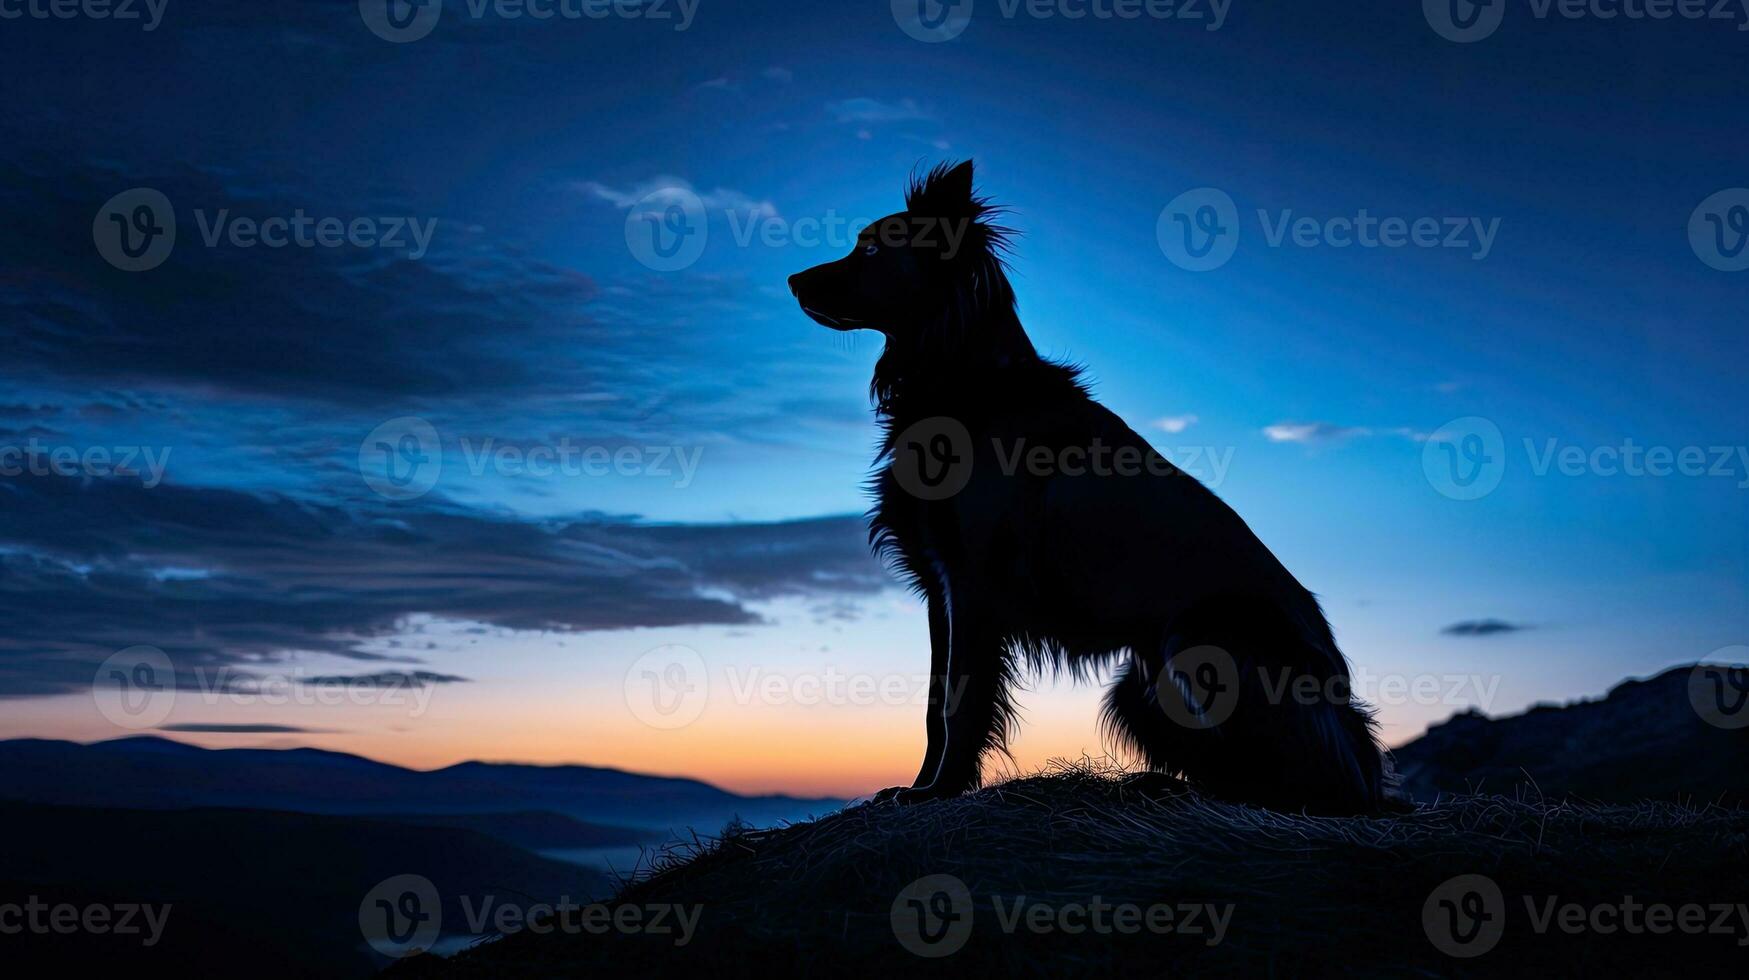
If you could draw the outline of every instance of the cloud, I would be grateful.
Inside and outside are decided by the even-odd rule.
[[[157,731],[176,733],[249,734],[333,734],[336,730],[308,728],[301,726],[273,724],[225,724],[187,723],[159,727]]]
[[[92,384],[197,392],[207,397],[251,397],[364,406],[417,398],[490,398],[493,394],[570,391],[611,380],[635,362],[621,337],[587,311],[599,290],[589,275],[525,257],[438,215],[413,215],[381,201],[332,202],[318,207],[274,193],[239,189],[212,175],[193,171],[123,175],[70,163],[51,173],[0,162],[0,211],[10,216],[0,243],[0,306],[8,310],[6,372],[37,380],[58,379],[88,390]],[[294,218],[301,212],[309,218],[398,214],[432,224],[428,252],[416,261],[407,249],[337,247],[233,247],[221,231],[240,219]],[[169,259],[148,273],[120,273],[97,258],[92,241],[93,214],[118,188],[152,186],[166,195],[177,215],[177,239]],[[220,236],[209,248],[206,233]]]
[[[206,247],[201,225],[226,208],[231,216],[408,214],[404,204],[341,199],[324,190],[239,190],[244,182],[181,166],[125,174],[100,165],[46,159],[0,163],[0,211],[10,216],[0,238],[0,308],[7,312],[0,332],[0,440],[23,444],[33,436],[80,445],[175,446],[170,468],[182,482],[224,483],[234,479],[313,491],[322,483],[355,488],[357,440],[383,420],[410,415],[427,419],[447,436],[563,435],[604,446],[733,441],[783,397],[832,384],[816,365],[794,360],[791,337],[767,331],[723,328],[772,314],[760,283],[736,275],[632,276],[604,282],[569,267],[544,262],[479,230],[439,218],[428,255],[417,262],[379,249]],[[93,215],[117,190],[138,185],[158,186],[177,209],[177,244],[166,263],[132,275],[107,266],[92,247]],[[589,198],[564,195],[561,206],[590,219],[622,250],[616,216],[595,204],[639,191],[596,185]],[[775,214],[775,205],[720,187],[705,195],[710,206]],[[520,481],[517,494],[559,493],[554,482]],[[651,413],[657,394],[674,409]]]
[[[61,406],[49,405],[0,404],[0,419],[22,420],[43,419],[55,417],[63,411]]]
[[[581,190],[618,208],[628,209],[641,204],[649,207],[664,206],[671,203],[685,204],[692,200],[700,201],[706,210],[744,213],[756,216],[775,217],[780,213],[770,200],[757,199],[741,191],[721,187],[705,192],[698,191],[689,181],[678,177],[661,175],[624,188],[618,188],[594,181],[586,181],[576,185]]]
[[[932,121],[935,117],[911,98],[903,98],[894,103],[871,98],[859,97],[828,103],[826,110],[838,123],[876,124],[915,121]]]
[[[0,696],[47,695],[88,688],[99,663],[120,649],[144,643],[163,649],[197,687],[193,672],[231,671],[246,685],[249,671],[315,653],[363,662],[419,664],[417,656],[381,648],[419,616],[517,630],[580,632],[648,627],[750,625],[762,620],[746,603],[783,596],[828,598],[873,595],[891,583],[868,549],[862,520],[850,516],[770,524],[658,525],[596,515],[541,521],[469,510],[430,496],[412,507],[384,502],[319,503],[280,494],[165,484],[149,490],[134,481],[24,476],[0,478],[0,622]],[[427,673],[424,683],[453,683],[462,679]],[[160,575],[165,568],[198,570],[199,574]]]
[[[1154,420],[1153,426],[1168,433],[1177,434],[1183,432],[1199,421],[1199,417],[1193,413],[1175,416],[1168,416]]]
[[[738,73],[731,73],[711,78],[694,86],[698,90],[732,93],[737,96],[743,96],[745,87]],[[787,85],[793,82],[795,75],[790,69],[780,66],[772,66],[759,71],[758,78],[777,85]]]
[[[1486,619],[1461,621],[1443,628],[1440,632],[1446,635],[1480,637],[1521,631],[1533,628],[1528,625],[1511,623],[1496,619]]]
[[[1372,431],[1366,428],[1342,426],[1326,422],[1283,422],[1264,427],[1263,433],[1270,441],[1280,443],[1323,444],[1370,435]]]
[[[1425,442],[1432,438],[1432,433],[1408,427],[1395,427],[1385,430],[1385,434],[1405,438],[1415,442]]]
[[[366,689],[387,688],[391,689],[422,688],[437,685],[469,682],[469,678],[427,671],[382,671],[363,675],[328,675],[313,677],[304,682],[309,685]]]
[[[936,137],[927,137],[910,133],[900,134],[902,139],[928,145],[938,150],[947,151],[951,149],[952,145],[947,139]],[[858,132],[859,138],[866,132],[871,139],[873,134],[866,130]]]
[[[1428,432],[1405,426],[1378,428],[1358,426],[1345,426],[1322,421],[1306,422],[1287,421],[1267,426],[1261,431],[1270,441],[1279,443],[1328,444],[1353,439],[1386,436],[1398,437],[1417,442],[1425,442],[1432,436]]]

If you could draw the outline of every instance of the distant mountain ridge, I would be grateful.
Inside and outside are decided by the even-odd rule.
[[[490,814],[502,819],[495,836],[534,848],[604,846],[690,828],[710,834],[734,817],[756,825],[798,820],[839,808],[843,801],[782,796],[741,796],[692,778],[652,776],[604,767],[467,762],[434,771],[411,770],[361,757],[319,749],[209,749],[155,736],[136,736],[91,744],[37,739],[0,740],[0,798],[45,804],[160,809],[226,807],[356,815],[491,830],[494,823],[468,819]],[[1691,697],[1694,664],[1622,682],[1598,699],[1535,707],[1519,715],[1491,718],[1474,710],[1459,713],[1393,753],[1404,791],[1421,802],[1452,793],[1536,791],[1553,798],[1572,796],[1601,802],[1666,801],[1749,803],[1749,727],[1731,728],[1703,718]]]
[[[693,827],[713,834],[731,817],[759,825],[800,818],[837,808],[843,801],[782,796],[741,796],[694,779],[645,775],[610,768],[468,762],[433,771],[411,770],[357,756],[317,749],[208,749],[154,736],[136,736],[91,744],[37,739],[0,740],[0,798],[50,804],[160,809],[216,806],[315,813],[404,815],[549,811],[588,823],[664,831]]]
[[[1420,802],[1442,795],[1477,792],[1509,794],[1523,788],[1556,799],[1570,796],[1599,802],[1620,803],[1653,800],[1740,805],[1749,800],[1749,727],[1732,728],[1704,718],[1690,694],[1697,664],[1670,669],[1651,678],[1622,681],[1600,699],[1578,701],[1563,706],[1539,705],[1519,715],[1491,718],[1472,709],[1430,727],[1423,737],[1393,752],[1405,792]]]

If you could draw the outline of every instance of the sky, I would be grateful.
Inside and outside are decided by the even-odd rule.
[[[1318,4],[1054,2],[842,2],[443,3],[385,11],[377,1],[135,3],[137,20],[0,0],[0,618],[0,737],[106,738],[153,733],[211,746],[319,746],[425,768],[471,759],[588,763],[703,778],[736,790],[851,795],[910,781],[922,749],[923,610],[868,555],[860,519],[876,431],[866,392],[879,337],[835,335],[798,313],[783,278],[849,250],[857,223],[897,210],[912,171],[964,158],[1019,233],[1012,271],[1023,320],[1040,352],[1084,365],[1098,398],[1236,508],[1324,606],[1392,745],[1470,706],[1496,713],[1601,694],[1619,680],[1710,657],[1743,660],[1749,643],[1748,362],[1749,107],[1736,83],[1749,45],[1749,11],[1716,7],[1729,19],[1631,16],[1643,5]],[[1038,677],[1021,698],[1026,726],[1002,772],[1106,752],[1094,723],[1099,689]],[[146,702],[117,702],[114,677],[157,678]],[[1466,34],[1449,9],[1483,12]]]

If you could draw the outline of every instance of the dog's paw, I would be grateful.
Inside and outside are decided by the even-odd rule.
[[[907,805],[945,798],[954,794],[942,792],[930,787],[890,787],[874,795],[872,802],[876,804],[888,804]]]
[[[894,803],[900,805],[907,805],[950,798],[961,795],[965,790],[954,790],[932,785],[921,787],[891,787],[877,793],[871,798],[871,803],[878,804]]]
[[[924,787],[902,788],[897,791],[892,798],[893,803],[904,806],[951,798],[960,794],[956,792],[943,789],[932,786]]]

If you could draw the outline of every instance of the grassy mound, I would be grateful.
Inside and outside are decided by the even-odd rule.
[[[391,976],[651,975],[766,976],[885,972],[988,971],[995,976],[1105,976],[1115,969],[1147,970],[1147,974],[1386,975],[1651,973],[1749,963],[1749,848],[1749,812],[1654,803],[1616,807],[1480,796],[1450,798],[1409,813],[1374,819],[1292,816],[1204,800],[1163,776],[1064,767],[958,799],[910,807],[865,805],[790,828],[728,834],[687,854],[673,854],[623,889],[615,901],[647,919],[650,907],[672,903],[697,911],[696,930],[682,946],[677,935],[573,929],[511,935],[444,961],[423,955],[399,964]]]

